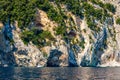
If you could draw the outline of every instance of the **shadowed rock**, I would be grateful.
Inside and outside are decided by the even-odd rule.
[[[58,49],[53,49],[55,50],[51,50],[50,55],[48,58],[47,63],[47,67],[59,67],[61,62],[60,58],[59,60],[60,57],[63,53],[62,52],[57,50]]]

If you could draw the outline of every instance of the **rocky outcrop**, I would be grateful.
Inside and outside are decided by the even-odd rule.
[[[64,56],[62,52],[57,50],[56,48],[55,50],[51,50],[50,55],[48,58],[47,63],[47,67],[58,67],[63,66],[63,63],[65,67],[65,65],[68,66],[65,64],[68,64],[68,60],[66,59],[68,59],[65,55]]]
[[[15,28],[19,28],[14,26],[9,24],[9,21],[4,27],[0,34],[1,35],[0,38],[0,45],[1,43],[0,47],[1,63],[3,65],[9,65],[7,66],[11,65],[9,64],[10,62],[12,66],[14,64],[15,64],[18,66],[32,66],[30,67],[35,66],[44,66],[46,62],[46,60],[43,56],[43,55],[39,49],[34,45],[31,43],[30,43],[27,45],[24,44],[20,37],[20,35],[19,31],[16,30],[20,30]]]
[[[5,27],[2,27],[0,33],[0,65],[2,66],[6,66],[11,65],[12,66],[17,65],[15,59],[15,58],[13,54],[14,49],[12,48],[15,46],[11,45],[11,41],[10,43],[12,35],[11,34],[11,28],[9,25],[9,22],[5,24]],[[10,27],[9,29],[7,29],[7,32],[5,28],[9,28],[7,27]],[[9,31],[10,33],[8,33]]]
[[[99,26],[100,30],[99,32],[91,30],[88,26],[85,18],[81,18],[75,15],[67,10],[66,7],[63,7],[64,12],[68,18],[64,21],[67,27],[66,34],[65,32],[64,37],[66,37],[67,35],[67,38],[63,38],[63,36],[60,35],[56,35],[55,30],[56,27],[58,27],[58,24],[48,18],[47,14],[44,11],[37,9],[36,16],[35,24],[32,24],[29,28],[36,26],[35,28],[41,30],[49,31],[53,36],[55,39],[55,41],[51,40],[52,41],[48,44],[50,45],[45,45],[41,47],[39,47],[30,42],[26,45],[22,40],[21,38],[21,34],[22,30],[18,28],[17,20],[15,24],[10,24],[9,20],[5,25],[4,25],[0,23],[0,65],[3,66],[11,66],[40,67],[46,66],[49,67],[55,67],[66,66],[73,67],[84,66],[82,67],[91,66],[95,66],[93,67],[100,66],[120,66],[120,45],[119,47],[120,39],[119,41],[120,35],[120,28],[119,30],[120,25],[117,25],[115,22],[116,17],[120,16],[119,8],[120,8],[119,4],[119,0],[114,1],[112,0],[101,0],[105,2],[109,2],[115,5],[117,9],[115,14],[113,14],[113,18],[108,17],[104,23],[102,25],[99,21],[95,20],[94,22]],[[95,8],[98,8],[98,5],[94,5]],[[57,4],[56,7],[57,9]]]

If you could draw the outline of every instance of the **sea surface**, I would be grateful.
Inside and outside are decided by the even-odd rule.
[[[77,67],[64,67],[62,68],[58,67],[54,68],[56,67],[52,68],[47,67],[41,68],[31,68],[15,67],[7,67],[5,68],[1,67],[0,70],[0,80],[120,80],[120,68],[112,68],[108,67],[104,68],[100,68],[84,67],[81,68],[80,66],[79,68]]]

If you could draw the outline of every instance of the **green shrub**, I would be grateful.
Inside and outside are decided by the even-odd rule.
[[[45,52],[43,52],[43,57],[47,58],[48,56],[49,55]]]
[[[27,44],[31,41],[36,45],[40,46],[44,44],[45,40],[45,39],[49,39],[51,42],[51,40],[54,41],[54,37],[52,35],[49,31],[40,31],[38,32],[37,30],[33,29],[31,30],[24,30],[26,31],[22,32],[21,37],[24,43]],[[37,31],[37,32],[36,33],[36,31]]]
[[[50,40],[54,40],[54,38],[50,32],[48,31],[44,31],[38,35],[40,38],[41,39],[45,39],[46,38]]]
[[[28,30],[24,31],[21,35],[21,37],[24,43],[27,44],[28,44],[30,40],[32,40],[35,36],[34,37],[34,32],[30,31],[26,31]]]
[[[109,10],[110,12],[115,13],[116,9],[117,8],[113,7],[115,6],[109,3],[106,3],[105,6],[105,8]]]
[[[84,44],[85,44],[84,38],[79,44],[82,48],[83,50],[85,48]]]
[[[50,1],[48,0],[20,0],[22,1],[18,0],[13,0],[12,2],[8,0],[7,1],[3,0],[1,0],[0,3],[0,21],[5,22],[7,21],[8,17],[10,18],[11,22],[14,22],[16,20],[18,21],[19,27],[23,29],[23,28],[28,27],[29,23],[30,25],[30,22],[34,21],[34,19],[36,8],[38,8],[44,10],[46,12],[47,12],[49,18],[57,22],[61,22],[62,18],[62,15],[59,14],[50,3]]]
[[[65,32],[65,26],[59,26],[57,27],[56,27],[55,31],[56,29],[56,35],[63,35]]]
[[[120,26],[120,18],[117,18],[116,23],[117,24],[119,24]]]
[[[18,0],[12,0],[12,3],[10,0],[4,1],[6,0],[1,0],[0,3],[0,8],[1,8],[0,12],[1,16],[0,14],[0,20],[4,22],[5,23],[9,17],[12,23],[13,22],[16,20],[18,21],[19,25],[19,27],[23,28],[29,25],[30,22],[34,19],[34,15],[36,10],[34,4],[35,6],[35,2],[36,0],[31,1],[21,0],[22,1]]]

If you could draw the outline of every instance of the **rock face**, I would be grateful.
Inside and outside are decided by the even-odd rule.
[[[16,30],[19,30],[15,28],[18,28],[14,26],[9,24],[9,21],[4,27],[0,34],[1,35],[0,40],[0,45],[1,43],[0,47],[1,53],[0,52],[1,56],[1,64],[5,65],[9,65],[7,66],[11,65],[9,63],[14,64],[18,66],[36,66],[40,65],[38,66],[43,66],[45,65],[46,59],[45,59],[40,51],[36,46],[31,43],[32,44],[25,45],[21,39],[18,31]]]
[[[118,57],[120,49],[119,45],[120,41],[119,39],[120,35],[119,31],[120,29],[119,30],[120,25],[117,25],[115,21],[116,21],[116,20],[120,15],[120,9],[119,11],[120,7],[119,0],[104,0],[104,2],[109,3],[110,3],[116,6],[116,11],[113,17],[114,24],[113,24],[112,28],[114,29],[114,33],[115,37],[114,36],[115,40],[112,40],[109,38],[108,37],[109,41],[108,47],[104,53],[105,53],[107,54],[103,54],[101,58],[101,66],[120,66],[119,61],[120,60],[117,60],[119,56]],[[110,34],[108,31],[107,34]]]
[[[47,63],[47,67],[58,67],[63,66],[61,65],[67,66],[66,63],[67,65],[67,61],[68,61],[66,56],[62,55],[63,53],[62,52],[57,50],[56,48],[55,50],[51,50],[50,55],[48,58]]]
[[[120,25],[115,24],[116,17],[120,16],[120,10],[119,0],[101,0],[106,3],[109,2],[115,5],[117,10],[116,9],[116,13],[113,16],[113,18],[107,18],[105,22],[103,24],[99,24],[99,22],[95,21],[100,27],[101,30],[98,32],[93,32],[88,26],[85,19],[82,19],[77,16],[72,14],[72,13],[67,11],[63,5],[63,9],[65,9],[65,14],[70,17],[64,22],[66,22],[66,26],[71,26],[67,29],[66,33],[69,37],[69,39],[62,39],[61,35],[56,35],[54,29],[54,28],[58,27],[58,24],[48,18],[46,13],[43,11],[38,9],[36,15],[36,19],[35,24],[37,27],[37,29],[47,30],[50,31],[53,36],[54,36],[55,40],[54,42],[50,42],[50,45],[47,45],[40,48],[35,45],[31,42],[30,41],[28,45],[25,45],[21,38],[21,32],[22,32],[19,28],[17,22],[14,24],[10,24],[9,20],[4,26],[1,22],[0,25],[1,30],[0,33],[0,65],[3,66],[12,66],[41,67],[45,66],[50,67],[71,66],[69,67],[86,66],[95,66],[93,67],[100,66],[120,66],[120,44],[119,46],[120,40]]]

